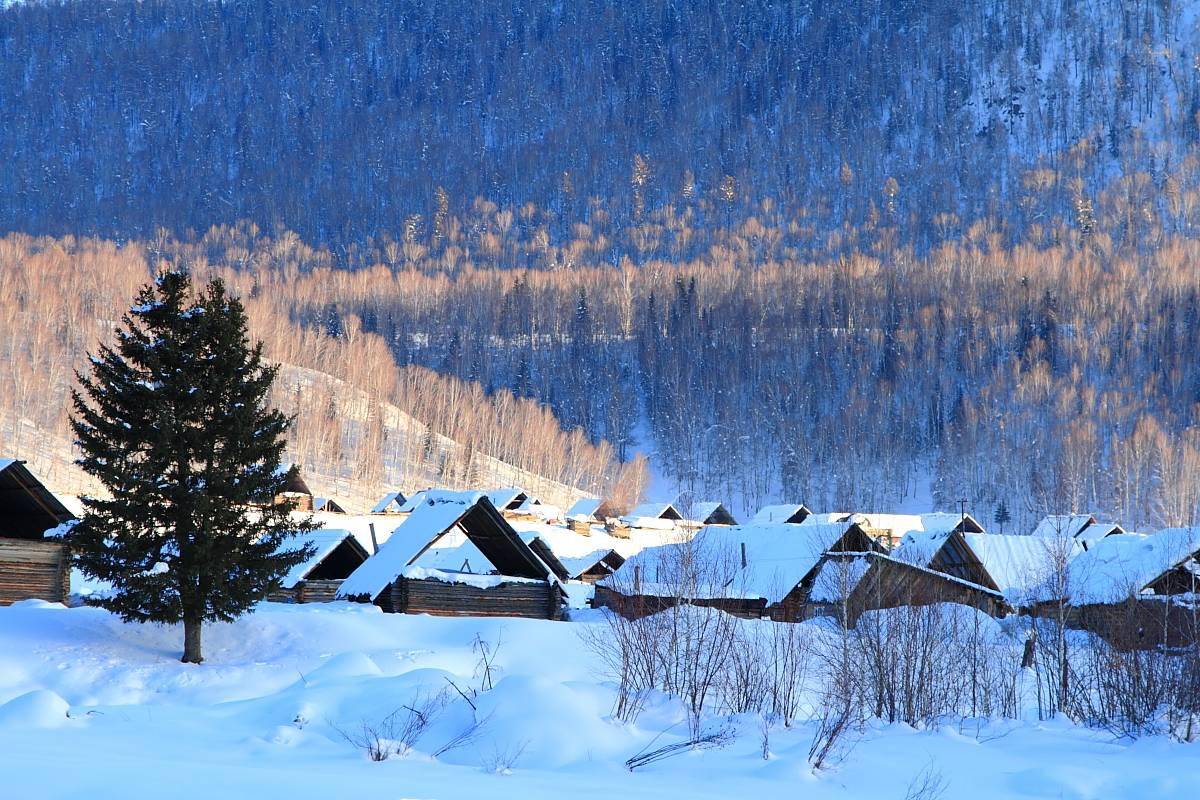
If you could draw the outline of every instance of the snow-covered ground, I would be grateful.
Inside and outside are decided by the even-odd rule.
[[[370,606],[343,604],[296,606],[266,604],[236,623],[206,627],[206,665],[192,666],[178,663],[179,629],[124,624],[104,611],[27,601],[0,611],[0,798],[214,798],[539,798],[905,798],[914,779],[932,769],[943,776],[946,798],[1195,798],[1200,785],[1200,749],[1155,737],[1127,744],[1065,722],[1010,722],[922,731],[899,725],[871,727],[837,765],[814,775],[806,761],[813,728],[804,724],[771,733],[769,759],[763,759],[759,720],[746,717],[730,720],[738,736],[722,749],[685,754],[630,773],[622,764],[632,755],[685,737],[684,712],[666,697],[653,700],[634,726],[610,718],[614,690],[579,634],[600,624],[597,614],[573,623],[507,619],[454,619],[384,614]],[[445,705],[407,755],[375,763],[349,741],[405,705],[417,707],[442,692]],[[473,641],[499,642],[493,688],[484,691]],[[449,682],[471,695],[483,724],[473,741],[438,755],[431,755],[471,726],[472,711]]]

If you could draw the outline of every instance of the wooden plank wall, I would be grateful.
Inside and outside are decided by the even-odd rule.
[[[335,600],[335,596],[342,582],[341,580],[316,580],[310,579],[299,582],[295,587],[290,589],[282,588],[268,595],[268,600],[275,602],[294,603],[331,602]]]
[[[41,599],[53,602],[67,602],[70,588],[70,560],[68,551],[63,543],[0,538],[0,606],[27,599]]]
[[[392,585],[390,592],[386,592],[389,602],[379,604],[386,610],[401,613],[423,613],[441,616],[505,616],[557,620],[562,618],[562,596],[558,584],[517,582],[501,584],[495,587],[485,588],[433,580],[414,580],[399,577]]]

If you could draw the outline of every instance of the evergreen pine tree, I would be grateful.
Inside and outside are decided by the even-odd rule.
[[[997,505],[994,516],[995,521],[999,527],[1002,534],[1003,532],[1004,526],[1012,519],[1006,505],[1002,500]]]
[[[292,474],[280,468],[290,419],[265,405],[277,368],[263,364],[261,343],[249,345],[245,308],[216,280],[197,294],[186,272],[166,272],[144,289],[116,332],[115,347],[101,346],[88,376],[77,375],[81,389],[73,394],[73,428],[82,454],[76,463],[104,485],[109,497],[84,499],[86,514],[69,536],[80,569],[113,585],[114,592],[102,605],[130,621],[184,624],[184,662],[200,663],[202,622],[237,618],[276,587],[289,569],[311,555],[309,546],[281,551],[290,532],[305,533],[314,527],[311,520],[291,520],[292,503],[272,504]]]

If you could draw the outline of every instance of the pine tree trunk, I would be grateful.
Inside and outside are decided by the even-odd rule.
[[[201,650],[201,642],[202,620],[198,618],[184,617],[184,651],[181,661],[185,663],[193,663],[198,664],[204,662]]]

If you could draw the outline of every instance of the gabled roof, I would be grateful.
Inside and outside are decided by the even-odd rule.
[[[734,525],[738,523],[722,502],[706,501],[693,504],[692,513],[695,521],[705,525],[713,524],[722,525]]]
[[[400,506],[397,510],[397,513],[412,513],[418,506],[422,504],[425,499],[427,492],[436,490],[421,490],[408,497]]]
[[[596,515],[603,502],[602,498],[581,498],[571,505],[565,515],[569,518],[597,518]]]
[[[620,568],[626,561],[625,557],[613,549],[598,549],[582,556],[560,559],[571,580],[575,580],[596,567],[602,565],[613,571]]]
[[[651,595],[658,591],[671,590],[670,582],[678,576],[664,576],[662,570],[672,570],[685,559],[715,566],[716,572],[733,576],[729,584],[696,587],[696,597],[728,597],[763,598],[769,603],[779,602],[798,585],[812,574],[827,552],[850,550],[856,552],[878,549],[856,524],[847,522],[822,525],[796,525],[784,523],[705,527],[690,542],[647,548],[629,559],[622,569],[623,585],[629,585],[628,577],[636,568],[641,580],[641,593]],[[740,562],[745,552],[745,566]]]
[[[501,511],[515,511],[527,502],[534,504],[540,504],[540,500],[531,496],[523,490],[517,487],[505,487],[491,490],[486,493],[488,498],[495,507]]]
[[[672,503],[648,502],[636,507],[621,519],[634,526],[637,525],[638,520],[653,520],[676,521],[683,520],[682,516]]]
[[[1089,526],[1096,522],[1095,518],[1089,514],[1073,514],[1069,515],[1046,515],[1037,525],[1031,535],[1036,537],[1051,538],[1061,537],[1076,538]]]
[[[778,504],[761,507],[752,519],[751,524],[781,523],[800,524],[813,513],[804,504]]]
[[[345,514],[345,510],[341,505],[331,498],[319,497],[314,497],[313,506],[314,511],[330,513]]]
[[[1077,542],[1072,541],[1067,544],[1068,552],[1060,554],[1055,551],[1060,545],[1053,540],[1041,537],[1008,535],[963,533],[964,540],[981,563],[997,589],[1013,602],[1024,602],[1038,595],[1043,585],[1050,579],[1062,558],[1073,558],[1083,551]]]
[[[348,598],[362,596],[376,597],[410,565],[448,533],[455,530],[465,537],[500,575],[546,580],[552,572],[517,534],[487,497],[481,492],[456,492],[429,490],[408,519],[398,526],[381,549],[344,581],[337,596]]]
[[[1200,528],[1172,528],[1147,536],[1132,534],[1110,536],[1092,544],[1087,551],[1073,560],[1068,567],[1068,589],[1074,604],[1116,603],[1137,595],[1166,573],[1194,561],[1200,552]]]
[[[23,461],[0,458],[0,537],[28,539],[42,539],[45,532],[74,519],[74,515],[30,472]]]
[[[305,534],[294,534],[284,541],[279,548],[280,552],[297,550],[307,544],[313,545],[314,551],[310,558],[292,568],[282,581],[281,586],[286,589],[291,589],[306,578],[341,547],[347,549],[360,557],[360,561],[364,562],[368,556],[366,551],[350,531],[334,529],[318,529]]]
[[[407,500],[401,491],[394,491],[384,496],[371,510],[371,514],[398,513]]]

